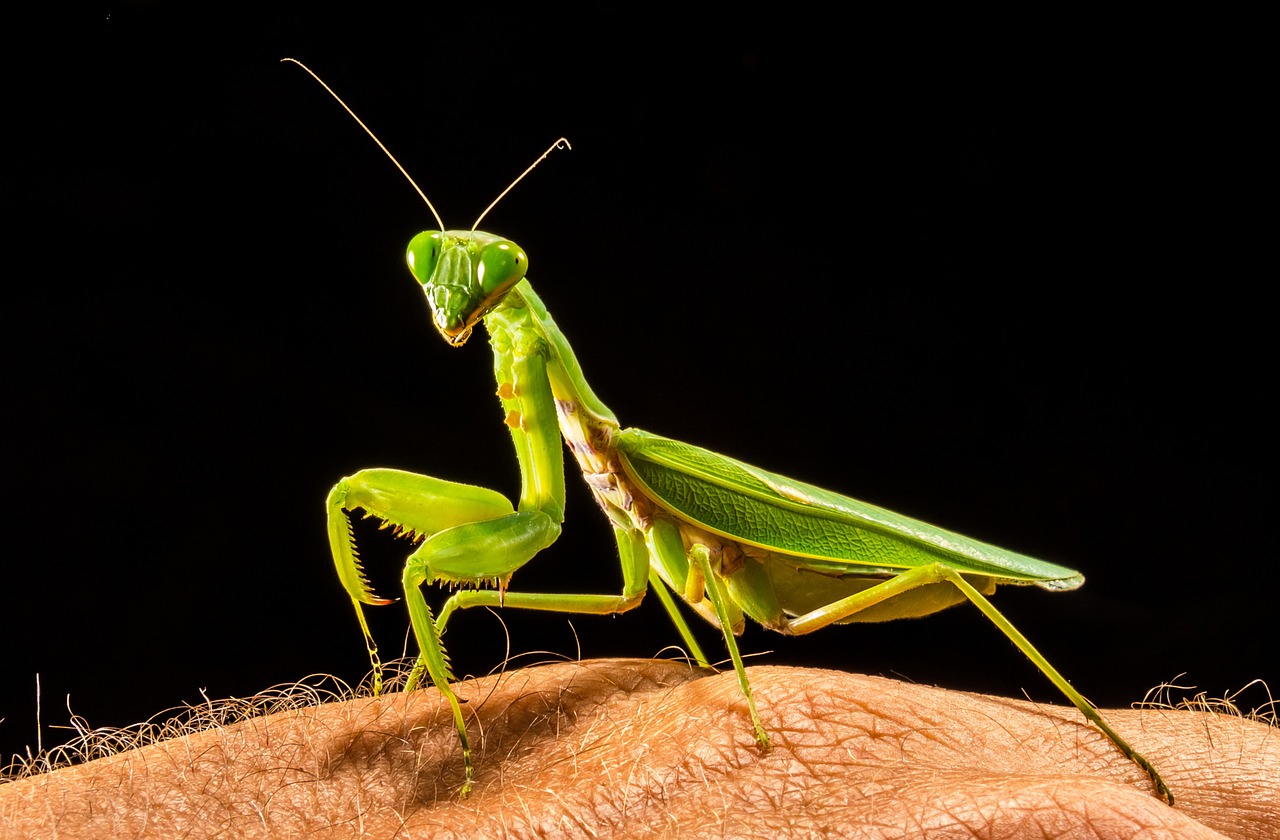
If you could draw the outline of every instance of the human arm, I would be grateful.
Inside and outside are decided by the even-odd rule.
[[[940,836],[1130,836],[1144,828],[1168,830],[1178,837],[1265,836],[1280,830],[1280,735],[1273,727],[1232,716],[1174,710],[1110,711],[1106,714],[1161,769],[1178,799],[1171,809],[1153,795],[1148,778],[1073,710],[827,670],[758,666],[749,670],[774,747],[761,754],[744,719],[742,696],[732,673],[711,675],[671,661],[595,660],[522,669],[456,686],[471,719],[477,771],[475,789],[466,801],[456,798],[462,763],[447,706],[435,690],[358,699],[255,718],[0,787],[0,834],[43,836],[56,827],[61,837],[362,836],[529,833],[730,835],[772,837],[792,833],[902,831]]]

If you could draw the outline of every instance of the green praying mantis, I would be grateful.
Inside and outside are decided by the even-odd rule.
[[[470,231],[448,231],[419,188],[441,229],[417,234],[406,249],[409,268],[425,294],[435,327],[450,346],[462,346],[481,323],[490,337],[499,399],[520,468],[521,490],[516,506],[497,491],[392,469],[364,469],[337,482],[326,501],[329,542],[339,578],[352,599],[372,664],[374,692],[382,691],[382,665],[361,606],[392,603],[374,594],[360,562],[349,515],[358,510],[418,542],[402,570],[403,591],[420,654],[404,688],[410,692],[427,675],[451,707],[465,767],[460,796],[468,795],[475,778],[469,736],[442,637],[455,611],[479,606],[604,615],[631,611],[651,589],[662,603],[692,656],[703,668],[711,666],[671,594],[721,631],[744,698],[755,738],[762,751],[770,746],[735,639],[748,618],[776,632],[799,636],[833,625],[926,616],[967,600],[987,616],[1120,751],[1148,774],[1159,796],[1171,804],[1174,798],[1160,775],[986,598],[1000,585],[1034,585],[1050,591],[1074,590],[1084,582],[1078,571],[1007,550],[678,441],[623,426],[590,388],[569,343],[526,278],[528,257],[514,242],[476,229],[490,208],[555,148],[569,145],[562,137],[487,208]],[[615,534],[623,581],[620,594],[545,594],[508,589],[513,574],[558,539],[565,516],[563,439]],[[428,583],[457,589],[434,616],[421,590]],[[335,98],[413,182],[373,133],[319,77],[295,60]]]

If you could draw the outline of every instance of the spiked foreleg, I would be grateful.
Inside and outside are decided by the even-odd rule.
[[[382,691],[382,669],[376,646],[360,604],[383,605],[391,602],[375,594],[364,574],[351,526],[350,513],[359,510],[408,536],[433,535],[464,524],[497,519],[514,514],[512,504],[499,493],[483,488],[392,469],[367,469],[342,479],[332,488],[326,503],[329,543],[340,580],[353,602],[370,657],[375,695]]]

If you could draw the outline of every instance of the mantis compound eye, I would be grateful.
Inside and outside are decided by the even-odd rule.
[[[486,245],[480,254],[480,263],[477,269],[477,277],[483,298],[490,299],[500,294],[515,283],[524,278],[527,271],[528,259],[524,251],[512,242],[505,240],[501,240]]]
[[[411,241],[407,249],[406,258],[410,270],[419,283],[425,285],[430,281],[435,271],[443,245],[441,231],[425,231],[416,235]]]

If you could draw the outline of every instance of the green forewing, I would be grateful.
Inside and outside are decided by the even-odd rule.
[[[990,575],[1006,581],[1034,583],[1052,590],[1074,589],[1084,581],[1077,571],[1009,551],[860,501],[754,467],[704,449],[635,429],[620,431],[615,442],[627,468],[660,505],[713,533],[774,551],[810,558],[825,571],[853,573],[875,569],[897,570],[941,562],[963,572]]]

